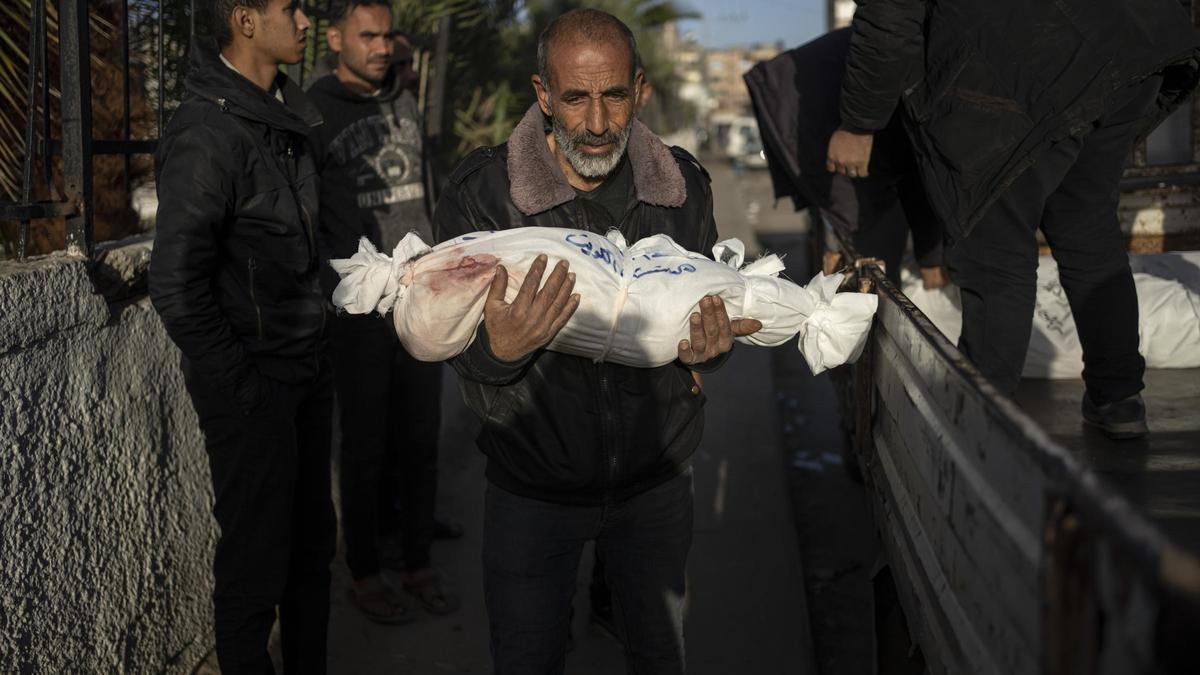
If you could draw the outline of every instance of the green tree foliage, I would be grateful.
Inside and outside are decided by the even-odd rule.
[[[534,99],[530,77],[536,69],[536,42],[540,31],[556,16],[571,9],[586,6],[604,9],[627,23],[636,34],[647,78],[655,93],[641,117],[658,133],[670,133],[694,117],[675,94],[679,82],[661,40],[666,24],[697,16],[672,0],[433,0],[392,0],[397,27],[413,37],[416,47],[430,57],[435,51],[440,20],[450,18],[450,37],[438,165],[446,170],[476,146],[500,144]],[[191,17],[189,0],[128,0],[127,28],[130,42],[131,138],[155,138],[160,131],[157,112],[161,96],[164,124],[183,96],[193,24],[198,35],[208,34],[209,17],[202,11]],[[20,199],[25,128],[31,0],[0,1],[0,201]],[[122,137],[121,0],[89,0],[94,138],[115,139]],[[97,237],[121,236],[131,230],[123,158],[102,156],[96,160]],[[52,132],[57,139],[60,127],[58,116],[57,1],[47,0],[48,39]],[[307,0],[318,21],[303,71],[310,76],[318,59],[328,55],[320,16],[328,14],[330,0]],[[44,239],[34,250],[51,250],[61,244],[61,224],[43,221]],[[133,159],[128,177],[132,186],[149,178],[153,168],[146,156]],[[15,223],[0,223],[0,257],[11,245]],[[43,183],[35,198],[54,199],[54,188]]]
[[[531,27],[527,42],[519,46],[528,56],[528,72],[533,73],[537,35],[555,17],[571,9],[590,7],[609,12],[631,28],[637,41],[646,80],[655,88],[651,104],[639,113],[643,120],[658,133],[670,133],[688,123],[695,116],[677,96],[680,82],[670,55],[666,51],[663,41],[664,31],[668,25],[683,19],[698,18],[698,13],[685,9],[670,0],[597,0],[593,2],[583,2],[579,0],[529,0],[527,4]],[[530,87],[526,74],[526,88]]]
[[[414,36],[421,48],[432,53],[436,44],[438,21],[448,15],[452,22],[444,124],[449,136],[440,148],[444,166],[451,166],[474,147],[502,143],[521,115],[535,100],[530,78],[536,70],[536,46],[538,35],[553,18],[569,10],[587,6],[608,11],[631,27],[637,38],[647,78],[655,87],[654,103],[642,115],[660,133],[671,132],[695,117],[675,96],[679,82],[673,65],[661,42],[664,28],[668,23],[699,16],[668,0],[601,0],[592,3],[579,0],[435,0],[395,0],[397,27]]]

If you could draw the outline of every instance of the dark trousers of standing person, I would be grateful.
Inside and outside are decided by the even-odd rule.
[[[962,289],[963,323],[959,347],[1000,391],[1012,395],[1018,387],[1030,337],[1035,304],[1038,257],[1036,230],[1040,226],[1058,266],[1060,280],[1070,305],[1084,354],[1083,378],[1090,399],[1100,406],[1132,396],[1143,388],[1144,361],[1138,350],[1138,304],[1125,241],[1118,223],[1119,182],[1141,120],[1161,85],[1160,77],[1118,91],[1109,111],[1083,137],[1069,137],[1053,144],[1002,194],[970,234],[946,254],[951,278]]]
[[[256,410],[246,415],[184,360],[183,375],[205,437],[214,490],[213,512],[220,529],[214,560],[214,617],[217,657],[223,674],[261,674],[274,672],[267,648],[278,607],[284,668],[287,673],[325,673],[331,562],[335,553],[336,519],[331,499],[330,454],[333,392],[331,364],[326,357],[316,380],[301,385],[269,381],[268,399]]]
[[[333,346],[341,428],[341,453],[340,476],[343,533],[347,563],[353,577],[357,580],[380,574],[379,536],[398,492],[404,515],[401,524],[405,570],[414,571],[430,568],[437,483],[437,464],[442,368],[441,364],[416,361],[402,348],[389,317],[339,315],[333,323]]]
[[[605,567],[606,580],[613,596],[615,621],[623,639],[628,673],[639,675],[679,675],[684,672],[683,617],[686,560],[692,539],[693,517],[692,470],[688,470],[668,482],[622,502],[593,507],[564,505],[518,496],[490,484],[486,491],[483,540],[484,589],[491,633],[491,651],[495,675],[556,675],[564,672],[572,601],[583,548],[587,541],[594,540]]]

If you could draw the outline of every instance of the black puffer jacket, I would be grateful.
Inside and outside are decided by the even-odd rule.
[[[318,252],[313,219],[317,211],[318,180],[306,135],[321,119],[298,87],[281,75],[279,80],[286,106],[220,62],[214,44],[196,47],[186,85],[188,94],[169,123],[156,153],[158,214],[149,281],[152,300],[168,333],[194,368],[248,412],[261,404],[268,390],[262,376],[285,382],[301,382],[317,374],[327,309],[318,280]]]
[[[930,200],[945,222],[949,240],[964,237],[998,196],[1053,142],[1088,133],[1120,90],[1158,72],[1166,75],[1154,109],[1145,119],[1141,133],[1147,133],[1196,88],[1200,58],[1200,40],[1180,0],[859,0],[841,103],[842,124],[848,128],[875,131],[885,126],[901,96],[914,148]]]
[[[475,342],[451,362],[459,375],[465,401],[484,422],[477,443],[489,458],[487,474],[491,482],[515,494],[559,503],[593,504],[630,497],[666,481],[684,470],[702,435],[704,396],[688,369],[677,363],[655,368],[634,368],[543,350],[513,365],[498,361],[488,350],[483,325]],[[708,252],[717,240],[708,175],[685,151],[667,148],[643,126],[636,124],[627,151],[633,169],[635,194],[621,222],[614,224],[603,206],[576,196],[547,148],[540,110],[534,105],[504,146],[475,150],[453,173],[435,211],[434,229],[439,242],[476,230],[497,230],[531,226],[585,229],[600,233],[617,226],[629,242],[662,232],[690,250]]]

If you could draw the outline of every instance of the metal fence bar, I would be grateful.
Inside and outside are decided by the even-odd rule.
[[[92,208],[92,121],[91,110],[89,13],[87,0],[60,0],[59,7],[62,125],[64,182],[67,201],[72,203],[77,207],[76,215],[66,218],[66,243],[68,253],[87,256],[91,252],[93,219]]]
[[[1133,191],[1147,189],[1161,189],[1169,187],[1193,187],[1200,186],[1200,174],[1192,173],[1164,173],[1159,175],[1140,176],[1136,175],[1127,175],[1122,178],[1119,185],[1121,191]]]
[[[31,203],[0,203],[0,219],[11,220],[29,220],[47,218],[65,217],[75,214],[75,205],[67,202],[40,201]]]
[[[157,139],[130,140],[110,139],[91,139],[91,153],[94,157],[98,155],[143,154],[153,154],[157,146]],[[47,146],[47,154],[52,156],[61,154],[63,150],[63,145],[60,141],[52,140]]]
[[[130,56],[129,19],[129,9],[128,0],[121,0],[121,22],[123,81],[122,79],[123,97],[122,140],[130,140],[131,130],[131,122],[130,118],[131,110]],[[131,156],[125,153],[124,158],[122,186],[126,195],[130,194],[130,182]]]
[[[164,35],[163,16],[164,12],[163,3],[159,2],[157,10],[157,58],[158,94],[157,121],[158,137],[162,136],[164,124],[164,105],[165,93],[164,64]]]
[[[41,15],[43,18],[42,22],[41,57],[42,107],[42,115],[43,125],[41,141],[41,145],[43,156],[43,176],[46,188],[47,194],[53,194],[53,167],[46,150],[52,132],[51,125],[51,119],[49,73],[49,47],[48,30],[45,19],[45,0],[37,0],[42,7]],[[26,151],[33,152],[33,148]]]
[[[34,158],[38,76],[41,70],[39,62],[42,51],[40,41],[45,38],[43,26],[45,19],[44,0],[34,0],[31,4],[30,38],[25,135],[25,156],[23,166],[22,202],[27,204],[31,202],[33,194],[33,180]],[[22,218],[19,225],[18,254],[19,259],[24,260],[27,254],[30,224],[29,218]]]

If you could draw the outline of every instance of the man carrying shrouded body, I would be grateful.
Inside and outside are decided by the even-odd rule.
[[[297,86],[280,73],[279,66],[300,61],[310,23],[296,0],[216,0],[211,4],[215,45],[196,42],[186,96],[167,127],[157,151],[158,217],[149,280],[151,297],[167,331],[181,351],[184,377],[203,431],[213,480],[213,512],[220,529],[213,565],[216,650],[222,673],[272,673],[266,645],[278,612],[284,665],[288,673],[325,672],[330,579],[336,527],[330,494],[331,368],[325,345],[326,305],[318,279],[319,263],[316,240],[317,174],[306,136],[321,118]]]
[[[485,596],[490,620],[493,663],[496,673],[562,673],[577,569],[585,541],[594,539],[605,568],[631,673],[683,673],[682,614],[685,564],[692,537],[692,477],[689,460],[701,437],[704,396],[692,373],[721,365],[735,337],[761,328],[754,320],[730,321],[720,300],[706,297],[691,320],[691,336],[680,343],[676,362],[659,368],[632,368],[543,350],[579,305],[567,261],[558,261],[542,283],[548,262],[544,256],[534,262],[514,298],[506,302],[507,272],[500,266],[492,285],[475,342],[453,360],[467,404],[484,422],[477,442],[488,458],[483,551]],[[709,251],[717,239],[708,176],[690,154],[665,145],[634,118],[642,80],[633,33],[613,16],[594,10],[574,10],[555,19],[540,36],[534,88],[538,98],[503,146],[476,149],[452,174],[434,215],[435,234],[442,241],[473,231],[535,226],[583,229],[602,234],[617,227],[629,242],[662,232],[692,251]]]

